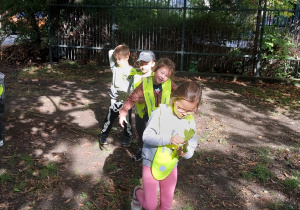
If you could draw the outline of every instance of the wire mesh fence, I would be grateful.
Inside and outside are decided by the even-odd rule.
[[[96,61],[100,64],[107,65],[107,51],[122,43],[128,44],[132,52],[131,61],[134,66],[140,51],[148,49],[152,50],[157,58],[168,57],[177,64],[177,71],[218,72],[230,73],[253,74],[257,68],[261,51],[260,37],[264,36],[261,29],[266,26],[273,25],[277,27],[289,28],[295,44],[294,50],[298,53],[299,29],[299,6],[294,7],[292,18],[284,18],[280,16],[274,16],[274,12],[265,10],[261,7],[255,6],[246,8],[244,4],[218,7],[197,3],[193,4],[186,0],[180,1],[162,1],[158,0],[152,1],[142,0],[130,1],[126,0],[112,1],[102,0],[96,5],[81,5],[55,4],[50,6],[49,15],[50,30],[49,35],[51,47],[50,58],[54,60],[59,59],[79,60],[85,62]],[[295,60],[290,68],[294,71],[299,62]]]

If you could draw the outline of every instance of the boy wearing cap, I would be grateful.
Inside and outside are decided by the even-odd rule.
[[[112,81],[110,90],[111,104],[109,108],[109,111],[105,119],[102,129],[99,143],[103,145],[108,144],[107,139],[109,133],[115,120],[119,114],[119,110],[122,108],[123,104],[130,92],[132,81],[132,72],[137,72],[128,62],[130,54],[130,51],[128,46],[124,44],[118,46],[113,50],[109,50],[109,60],[112,73]],[[124,138],[122,144],[124,146],[129,146],[130,144],[132,132],[131,123],[131,114],[128,114],[128,123],[125,124],[124,129]]]
[[[142,99],[136,103],[135,106],[136,110],[135,113],[135,117],[136,135],[138,140],[138,144],[139,148],[135,155],[131,158],[135,161],[138,161],[142,159],[142,152],[143,142],[142,137],[144,129],[145,131],[146,124],[148,120],[148,116],[145,112],[145,101],[146,100]],[[145,50],[140,53],[138,60],[140,68],[141,71],[136,73],[134,77],[133,87],[134,89],[141,84],[143,78],[151,76],[153,75],[152,69],[155,65],[155,56],[153,52],[149,50]]]

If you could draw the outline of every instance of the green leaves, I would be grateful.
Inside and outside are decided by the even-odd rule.
[[[185,129],[184,134],[184,136],[185,144],[183,144],[182,149],[183,153],[185,153],[189,150],[187,150],[188,144],[188,140],[189,140],[195,135],[195,131],[192,129],[189,130]]]
[[[183,153],[187,153],[188,149],[187,150],[188,142],[187,140],[186,142],[182,147],[182,149]]]
[[[188,129],[190,130],[185,129],[184,134],[184,139],[185,143],[184,144],[174,145],[167,145],[167,147],[173,150],[173,157],[179,156],[178,155],[176,149],[181,146],[182,148],[182,152],[185,153],[188,151],[187,148],[189,144],[188,141],[189,140],[195,135],[195,131],[192,129]]]
[[[15,192],[20,192],[20,189],[16,187],[14,189]]]
[[[189,130],[185,129],[184,134],[184,140],[187,141],[193,137],[195,133],[196,132],[192,129]]]

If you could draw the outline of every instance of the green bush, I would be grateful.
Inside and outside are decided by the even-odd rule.
[[[261,71],[262,76],[272,76],[278,78],[283,78],[293,74],[292,67],[285,61],[293,58],[293,54],[291,49],[295,47],[293,43],[292,36],[287,28],[279,28],[274,25],[269,26],[265,26],[264,30],[264,35],[262,45],[262,56],[264,67]]]

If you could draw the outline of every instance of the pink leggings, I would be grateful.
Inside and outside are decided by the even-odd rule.
[[[154,210],[157,208],[158,202],[158,189],[160,186],[160,205],[158,209],[161,210],[170,210],[172,206],[174,194],[175,189],[177,181],[177,167],[175,167],[169,175],[164,179],[159,181],[155,179],[152,175],[151,170],[151,168],[143,165],[142,178],[143,185],[143,189],[140,189],[136,190],[136,194],[137,198],[143,207],[147,210]]]

